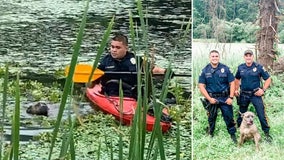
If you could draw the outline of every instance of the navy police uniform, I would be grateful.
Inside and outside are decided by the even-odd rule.
[[[101,83],[103,87],[103,91],[109,95],[113,95],[115,96],[119,95],[119,80],[121,79],[123,83],[122,87],[123,87],[124,96],[127,97],[135,97],[137,93],[133,93],[133,91],[137,84],[137,76],[136,74],[128,75],[112,74],[114,75],[109,74],[102,77],[101,82]],[[99,64],[98,68],[104,71],[125,72],[136,72],[137,70],[137,65],[136,60],[137,60],[134,54],[130,52],[127,51],[126,56],[119,60],[113,58],[110,54],[108,54],[102,59],[100,64]]]
[[[201,74],[199,77],[199,83],[204,84],[206,85],[206,89],[210,96],[214,98],[218,101],[217,107],[221,110],[223,118],[226,124],[228,132],[232,135],[236,133],[235,123],[233,117],[233,106],[231,105],[226,104],[225,102],[229,96],[229,93],[230,87],[229,83],[234,81],[234,76],[226,65],[219,63],[217,67],[213,68],[210,63],[203,69]],[[217,112],[216,111],[213,115],[208,112],[209,132],[209,134],[213,135],[214,130],[217,116]],[[213,107],[212,103],[210,107]]]
[[[240,112],[242,113],[246,112],[248,109],[249,103],[251,102],[255,108],[256,112],[261,124],[262,128],[262,130],[266,133],[268,133],[270,128],[267,121],[267,117],[265,113],[265,108],[263,103],[262,96],[257,96],[254,94],[261,86],[261,77],[265,80],[266,80],[270,77],[269,73],[265,70],[263,66],[255,62],[250,66],[247,66],[245,63],[238,66],[238,68],[237,72],[235,76],[236,79],[241,80],[241,84],[240,89],[241,89],[238,104],[239,102]],[[240,113],[237,120],[238,126],[240,126],[242,119]]]

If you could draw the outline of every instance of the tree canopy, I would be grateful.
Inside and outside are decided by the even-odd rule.
[[[193,0],[193,38],[198,39],[209,39],[213,38],[218,40],[220,42],[245,42],[252,43],[256,42],[255,32],[260,28],[257,22],[259,13],[259,0],[203,0]],[[279,31],[283,30],[284,26],[280,22],[279,27]],[[283,35],[283,38],[279,38],[284,40],[284,33],[279,33],[280,36]]]

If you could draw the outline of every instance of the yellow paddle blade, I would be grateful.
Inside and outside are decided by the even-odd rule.
[[[77,64],[75,68],[75,71],[73,77],[73,82],[82,83],[87,83],[91,74],[92,70],[92,66],[87,64]],[[92,78],[91,76],[91,81],[93,81],[99,78],[104,75],[104,72],[102,70],[98,69],[97,68],[94,72]],[[68,75],[70,66],[67,66],[65,69],[65,76],[67,76]]]

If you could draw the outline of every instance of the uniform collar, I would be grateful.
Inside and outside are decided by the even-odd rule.
[[[254,63],[253,61],[252,63],[249,67],[245,62],[244,65],[248,68],[255,67],[256,65],[255,61]]]
[[[210,69],[218,69],[221,65],[220,61],[215,68],[213,68],[212,64],[210,63],[207,65],[211,68]]]

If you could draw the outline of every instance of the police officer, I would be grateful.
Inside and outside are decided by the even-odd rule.
[[[271,142],[273,138],[269,135],[269,131],[270,127],[268,124],[267,117],[265,112],[265,108],[262,97],[265,93],[265,92],[268,88],[271,82],[271,79],[269,74],[262,65],[258,64],[259,63],[254,62],[254,56],[252,51],[247,49],[244,53],[244,57],[245,63],[242,64],[238,66],[238,69],[235,76],[235,88],[236,86],[235,92],[235,96],[239,96],[239,100],[238,103],[239,107],[239,111],[242,113],[246,112],[250,103],[251,102],[255,108],[256,112],[261,124],[262,130],[264,131],[267,142]],[[242,119],[240,113],[237,120],[238,127],[239,126],[240,126]],[[261,82],[263,78],[264,82],[263,86],[261,86]],[[240,87],[240,91],[239,93],[239,89]]]
[[[227,127],[227,130],[231,136],[234,143],[237,143],[235,132],[236,132],[235,123],[233,117],[233,108],[232,104],[233,100],[235,86],[234,85],[234,77],[229,68],[225,65],[219,62],[220,59],[218,50],[212,50],[209,55],[210,63],[203,69],[201,74],[199,77],[199,87],[200,91],[210,104],[209,108],[210,107],[216,107],[221,109],[222,115]],[[213,138],[213,132],[214,132],[217,115],[217,112],[212,113],[208,112],[207,114],[208,116],[209,128],[208,132]]]
[[[110,53],[107,54],[101,61],[98,67],[100,69],[104,71],[123,72],[136,72],[138,67],[136,62],[137,60],[134,54],[128,51],[128,39],[125,35],[118,33],[111,39],[110,48]],[[101,83],[105,92],[109,95],[118,96],[119,94],[119,80],[121,79],[123,83],[122,82],[124,94],[125,97],[135,97],[137,93],[133,93],[132,90],[137,84],[137,75],[133,74],[134,75],[124,75],[115,74],[111,75],[103,76],[100,80]],[[154,74],[164,74],[166,71],[166,69],[160,68],[156,66],[154,66],[152,72]],[[140,59],[141,61],[141,65],[142,63],[142,59]]]

